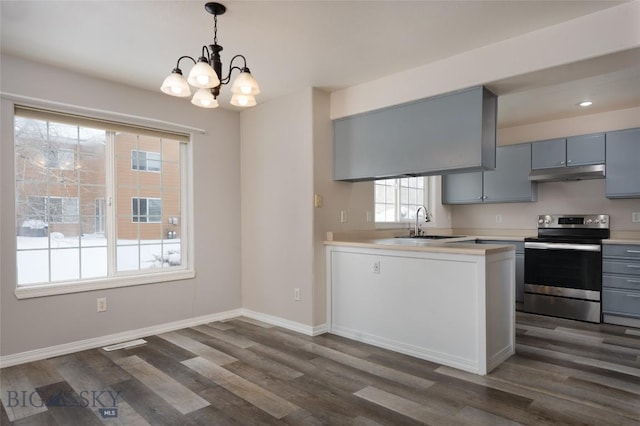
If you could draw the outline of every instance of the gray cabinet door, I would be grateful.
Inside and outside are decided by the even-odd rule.
[[[566,142],[567,152],[567,166],[573,166],[597,164],[603,164],[605,161],[605,135],[602,133],[598,134],[584,135],[573,137],[568,137]]]
[[[531,144],[520,144],[500,147],[496,150],[496,169],[492,171],[484,171],[484,202],[504,202],[535,201],[537,193],[537,184],[531,182],[528,178],[531,167]]]
[[[537,197],[537,183],[530,182],[528,178],[531,167],[531,144],[519,144],[496,148],[496,169],[490,171],[442,176],[442,204],[471,204],[485,202],[491,203],[508,202],[520,202],[535,201]]]
[[[566,138],[560,138],[532,143],[532,169],[540,169],[562,167],[566,164]]]
[[[620,131],[610,132],[606,133],[606,197],[611,198],[636,198],[640,197],[640,128]]]
[[[451,174],[442,177],[442,200],[443,204],[469,204],[482,202],[483,192],[483,172],[472,172],[474,173]]]

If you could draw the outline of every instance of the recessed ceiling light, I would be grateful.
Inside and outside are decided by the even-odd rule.
[[[594,103],[591,101],[586,100],[581,102],[578,105],[582,107],[587,107],[592,105]]]

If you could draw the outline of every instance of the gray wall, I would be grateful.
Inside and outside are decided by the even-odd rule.
[[[242,145],[241,151],[242,211],[242,287],[244,308],[310,326],[312,322],[313,226],[313,204],[312,89],[307,89],[296,93],[264,103],[241,113]],[[294,301],[294,288],[300,288],[301,301]]]
[[[15,227],[13,215],[13,178],[12,103],[3,99],[1,110],[0,193],[0,328],[1,342],[0,355],[7,355],[166,323],[236,309],[242,306],[240,280],[240,115],[234,111],[200,109],[191,105],[188,100],[169,97],[160,93],[146,91],[7,56],[1,56],[0,85],[2,92],[92,109],[114,112],[170,122],[206,130],[204,134],[196,134],[193,143],[195,258],[196,279],[20,300],[15,297]],[[108,312],[96,313],[97,297],[108,297]]]

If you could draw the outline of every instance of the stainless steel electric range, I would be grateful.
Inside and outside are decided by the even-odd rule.
[[[604,214],[588,215],[538,215],[538,238],[525,238],[525,260],[524,311],[533,313],[599,323],[601,319],[602,265],[602,240],[610,237],[609,216]]]

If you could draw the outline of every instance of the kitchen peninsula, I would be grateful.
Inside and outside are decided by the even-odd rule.
[[[465,238],[451,238],[440,240],[426,240],[413,238],[335,239],[326,240],[328,308],[327,316],[330,333],[364,342],[481,375],[485,375],[515,352],[515,254],[513,246],[488,244],[476,245],[473,240],[464,243]]]

